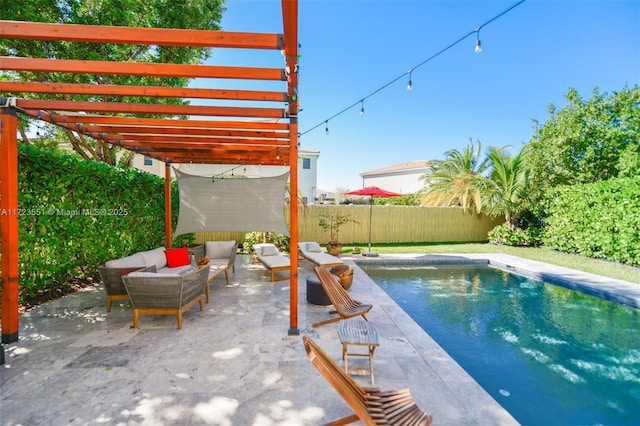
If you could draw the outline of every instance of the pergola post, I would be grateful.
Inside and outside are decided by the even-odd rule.
[[[167,161],[165,164],[165,248],[171,248],[172,242],[172,214],[171,183],[171,164]]]
[[[2,313],[1,317],[2,337],[2,343],[11,343],[18,340],[19,315],[18,304],[18,231],[18,161],[17,138],[17,122],[16,109],[12,106],[7,106],[9,100],[5,98],[0,98],[0,126],[0,191],[1,236],[2,298]]]
[[[298,1],[282,0],[283,24],[285,41],[284,50],[287,68],[287,87],[288,115],[290,120],[289,135],[290,196],[290,322],[289,335],[299,335],[298,324],[298,123],[297,118],[299,106],[298,101]]]
[[[291,117],[291,124],[290,175],[290,327],[288,333],[290,335],[299,335],[297,320],[298,322],[298,261],[299,257],[298,252],[298,191],[297,130],[297,118]]]

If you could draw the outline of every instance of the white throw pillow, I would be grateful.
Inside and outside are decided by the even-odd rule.
[[[142,257],[145,263],[146,267],[152,266],[156,266],[156,269],[159,269],[167,265],[167,262],[165,254],[165,247],[160,247],[155,249],[141,252],[139,253]]]
[[[320,245],[316,242],[308,242],[306,245],[306,250],[309,252],[322,252],[322,249]]]
[[[278,255],[279,253],[278,249],[273,245],[267,245],[262,247],[261,254],[263,256],[271,256]]]
[[[236,242],[233,240],[230,241],[209,241],[205,242],[205,250],[206,256],[211,259],[222,258],[231,258],[233,251],[236,247]]]

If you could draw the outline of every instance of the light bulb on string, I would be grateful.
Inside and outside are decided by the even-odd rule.
[[[326,135],[329,135],[328,121],[325,121],[325,131]]]
[[[433,55],[414,66],[404,73],[383,85],[372,92],[364,98],[361,98],[361,104],[363,100],[371,97],[399,80],[403,79],[409,73],[406,89],[412,91],[412,70],[424,65],[453,48],[455,46],[461,43],[467,43],[468,38],[472,36],[475,31],[476,35],[475,52],[482,53],[482,44],[479,37],[479,32],[483,27],[492,23],[525,2],[525,0],[518,0],[516,3],[479,26],[467,33],[462,37],[450,44]],[[357,105],[357,100],[336,114],[331,116],[332,119],[347,112],[351,111],[353,107]],[[302,135],[321,127],[322,122],[318,122],[316,125],[303,132]],[[328,126],[326,125],[328,120],[325,120],[325,131],[328,135]],[[365,112],[363,105],[361,105],[361,115]]]
[[[361,104],[360,115],[363,116],[365,112],[363,104],[363,102],[365,100],[361,100]]]
[[[479,35],[480,27],[479,27],[475,30],[477,37],[475,47],[475,52],[477,53],[481,53],[482,51],[481,40],[480,42]]]

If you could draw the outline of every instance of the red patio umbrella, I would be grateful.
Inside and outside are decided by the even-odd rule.
[[[373,197],[389,197],[402,196],[402,194],[397,193],[385,190],[375,186],[370,186],[357,190],[345,192],[344,195],[370,196],[370,214],[369,233],[368,252],[362,253],[363,256],[367,256],[374,257],[379,254],[371,252],[371,229],[372,217]]]

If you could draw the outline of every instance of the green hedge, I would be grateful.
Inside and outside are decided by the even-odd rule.
[[[632,265],[640,265],[640,177],[635,178],[615,179],[593,183],[560,188],[548,197],[546,227],[543,238],[544,244],[555,249],[596,258],[603,258]]]
[[[114,168],[103,163],[83,160],[72,154],[38,150],[35,147],[19,144],[19,236],[20,288],[21,295],[33,296],[36,292],[53,288],[71,278],[97,276],[97,268],[109,260],[164,245],[164,179],[150,174],[132,169]],[[172,183],[172,216],[175,229],[179,204],[177,183]],[[174,245],[188,244],[194,239],[192,234],[174,241]]]

